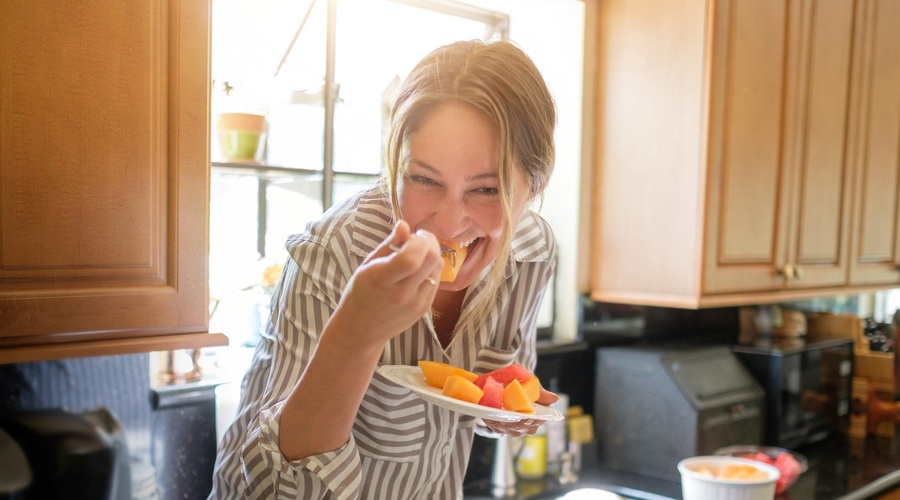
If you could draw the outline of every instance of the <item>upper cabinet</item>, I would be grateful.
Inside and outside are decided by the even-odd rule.
[[[856,197],[853,204],[855,225],[853,231],[854,244],[850,249],[850,283],[858,285],[900,284],[900,214],[897,203],[900,198],[900,85],[900,16],[900,2],[889,0],[860,2],[856,25],[859,32],[855,68],[857,80],[853,97],[850,162],[855,171]]]
[[[591,295],[594,300],[692,308],[784,300],[875,286],[898,286],[898,201],[900,84],[897,61],[900,38],[888,28],[899,21],[897,3],[889,0],[685,0],[666,2],[615,0],[600,3],[597,36],[597,61],[591,252]]]
[[[123,2],[111,0],[80,2],[37,2],[9,0],[0,3],[0,170],[0,363],[189,347],[224,343],[222,336],[208,334],[209,93],[210,1],[173,1]]]

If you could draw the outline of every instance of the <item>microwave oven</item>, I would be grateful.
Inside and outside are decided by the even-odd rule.
[[[823,439],[834,432],[846,429],[850,418],[853,366],[853,340],[848,338],[831,339],[764,337],[759,339],[752,345],[735,345],[732,350],[766,392],[765,441],[768,445],[791,448]]]

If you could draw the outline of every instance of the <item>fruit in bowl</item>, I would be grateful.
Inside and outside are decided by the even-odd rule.
[[[776,482],[780,476],[780,472],[773,466],[750,459],[728,456],[696,456],[681,460],[677,466],[681,479],[683,500],[739,499],[744,500],[772,500],[775,495]]]
[[[751,459],[771,465],[777,468],[781,474],[776,484],[776,494],[780,494],[792,485],[802,473],[808,469],[808,462],[803,455],[783,448],[763,446],[739,445],[722,448],[715,451],[714,455],[725,456],[730,456]]]

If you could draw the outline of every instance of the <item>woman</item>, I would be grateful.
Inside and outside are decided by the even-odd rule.
[[[242,386],[242,397],[237,416],[220,446],[211,498],[459,498],[476,424],[475,419],[428,403],[375,371],[379,365],[415,365],[418,360],[438,360],[481,373],[516,362],[534,369],[537,310],[556,261],[555,241],[547,224],[525,206],[543,193],[554,165],[555,106],[544,81],[531,60],[510,42],[469,41],[447,45],[429,54],[413,69],[392,109],[386,156],[388,174],[380,184],[329,210],[303,234],[293,236],[287,243],[290,255],[273,302],[273,313]],[[454,282],[441,282],[441,245],[464,245],[469,249]],[[528,420],[517,423],[480,422],[495,432],[517,435],[534,432],[540,422]],[[556,396],[543,390],[539,403],[552,403]]]

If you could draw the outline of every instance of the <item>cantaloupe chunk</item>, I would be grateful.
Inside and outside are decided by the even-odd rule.
[[[420,360],[418,364],[423,373],[427,384],[437,388],[442,389],[444,386],[448,377],[452,375],[458,375],[470,381],[474,382],[479,376],[464,369],[445,363],[434,361],[424,360]]]
[[[452,251],[441,255],[444,264],[440,278],[440,282],[454,282],[459,271],[468,253],[468,247],[462,247],[454,242],[446,242],[442,241],[441,244],[455,250],[455,255]]]
[[[535,410],[533,405],[521,384],[518,380],[514,379],[504,388],[503,395],[503,409],[524,413],[534,413]]]
[[[522,382],[520,382],[528,398],[532,402],[536,402],[540,395],[540,391],[541,385],[539,379],[536,377],[531,377]]]
[[[442,394],[449,397],[475,404],[483,397],[484,391],[479,388],[471,381],[459,375],[450,375],[447,379],[442,390]]]

